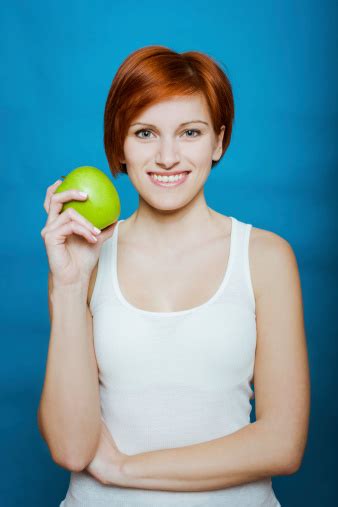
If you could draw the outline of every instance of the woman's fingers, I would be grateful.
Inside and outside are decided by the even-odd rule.
[[[85,201],[88,196],[81,195],[81,192],[75,189],[70,189],[72,190],[67,190],[63,192],[58,193],[54,193],[51,197],[49,203],[49,211],[48,215],[47,224],[49,224],[55,220],[59,216],[62,209],[63,203],[73,200]]]
[[[74,209],[73,208],[69,208],[59,215],[57,219],[48,226],[48,230],[50,231],[54,230],[60,226],[73,220],[80,224],[88,229],[90,233],[94,234],[96,236],[101,233],[100,229],[96,228],[93,224]]]
[[[45,200],[43,205],[46,212],[49,213],[50,201],[51,198],[55,191],[62,182],[62,180],[57,180],[54,184],[48,187],[47,190]]]
[[[60,241],[64,242],[64,239],[68,236],[75,234],[83,237],[91,243],[97,243],[97,238],[84,226],[73,220],[72,220],[65,223],[58,227],[54,230],[47,229],[44,233],[41,233],[46,243],[50,241],[57,245]]]

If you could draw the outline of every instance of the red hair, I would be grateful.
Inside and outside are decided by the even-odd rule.
[[[120,66],[112,82],[105,105],[104,118],[104,147],[111,172],[114,178],[120,173],[127,174],[126,164],[119,162],[124,159],[123,145],[131,122],[145,109],[151,105],[174,96],[186,96],[202,92],[207,102],[215,133],[219,134],[221,126],[225,126],[222,149],[222,157],[230,142],[234,112],[234,103],[232,89],[229,79],[214,59],[206,54],[196,51],[178,53],[164,46],[155,45],[144,47],[131,53]],[[212,167],[219,162],[212,161]]]

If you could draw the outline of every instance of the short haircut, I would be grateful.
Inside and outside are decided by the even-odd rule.
[[[143,110],[163,100],[177,96],[187,96],[202,93],[206,99],[216,135],[220,133],[221,125],[225,126],[222,148],[222,158],[230,143],[234,113],[234,103],[232,89],[229,79],[215,59],[201,52],[193,51],[178,53],[164,46],[154,45],[140,48],[129,55],[120,66],[112,82],[105,105],[104,118],[104,147],[111,172],[114,178],[120,173],[127,174],[126,164],[120,162],[125,158],[123,149],[124,143],[130,124]],[[219,161],[212,161],[213,168]]]

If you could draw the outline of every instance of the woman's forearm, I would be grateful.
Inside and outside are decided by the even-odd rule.
[[[291,473],[289,458],[286,454],[287,446],[279,439],[279,435],[268,425],[257,421],[233,433],[224,437],[193,445],[126,456],[121,467],[121,486],[145,489],[177,491],[202,491],[220,489],[254,481],[275,475],[285,475]]]
[[[87,303],[88,283],[83,282],[73,286],[63,287],[53,287],[50,292],[51,329],[45,377],[39,408],[39,427],[56,463],[70,470],[80,470],[94,455],[100,434],[101,424],[98,375],[92,336],[92,322]]]

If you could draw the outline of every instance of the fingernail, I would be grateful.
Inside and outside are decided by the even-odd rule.
[[[79,192],[79,193],[82,197],[86,197],[89,195],[87,193],[83,192]]]

